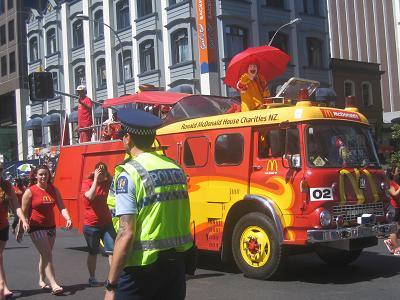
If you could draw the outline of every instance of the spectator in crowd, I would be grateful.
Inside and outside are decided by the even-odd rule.
[[[30,184],[23,195],[22,202],[22,209],[26,216],[30,213],[29,222],[30,228],[29,233],[32,241],[40,255],[39,264],[39,286],[43,289],[51,289],[53,295],[59,295],[64,292],[63,288],[56,282],[52,252],[56,237],[56,225],[53,207],[57,206],[66,221],[66,228],[71,229],[72,225],[72,221],[68,211],[65,207],[59,191],[51,182],[50,172],[47,165],[40,165],[31,171]],[[47,277],[50,285],[45,282]]]
[[[21,207],[22,203],[22,199],[23,193],[24,193],[26,188],[23,182],[22,178],[17,177],[14,179],[14,183],[13,188],[17,198],[19,206]],[[19,219],[18,215],[14,215],[14,219],[12,225],[12,230],[13,234],[15,234],[15,230],[19,221]]]
[[[389,239],[384,240],[384,242],[390,252],[396,256],[400,256],[400,249],[399,244],[397,240],[397,236],[399,232],[400,226],[400,188],[399,184],[400,178],[400,168],[397,166],[393,166],[388,172],[388,176],[390,180],[390,186],[389,190],[390,198],[390,203],[395,210],[394,220],[397,224],[398,232],[389,234]]]
[[[112,178],[112,176],[107,172],[107,167],[102,161],[96,164],[94,171],[90,174],[89,178],[82,183],[82,191],[84,202],[84,225],[83,230],[89,251],[87,259],[87,266],[89,273],[89,285],[94,286],[98,286],[100,285],[95,276],[97,255],[99,252],[100,238],[104,243],[104,251],[108,256],[110,265],[112,258],[112,253],[114,246],[114,242],[116,235],[112,221],[112,217],[107,204],[107,198]]]
[[[81,143],[91,141],[92,134],[93,130],[92,128],[83,130],[80,129],[89,127],[93,125],[92,111],[93,105],[91,98],[87,97],[87,93],[85,85],[79,85],[76,89],[79,98],[78,101],[78,122],[79,138]]]
[[[3,179],[2,177],[4,169],[4,165],[0,161],[0,299],[5,299],[13,294],[10,290],[7,285],[4,268],[3,261],[3,253],[7,242],[9,237],[9,228],[8,215],[9,207],[11,207],[15,213],[20,219],[23,225],[23,230],[28,230],[29,226],[19,205],[14,191],[10,182]]]

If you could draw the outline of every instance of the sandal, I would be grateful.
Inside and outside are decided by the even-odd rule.
[[[386,239],[385,241],[384,239],[384,242],[386,246],[390,253],[394,253],[395,251],[395,249],[394,249],[392,241],[390,239]]]
[[[58,287],[54,289],[53,288],[51,294],[54,295],[60,295],[64,293],[64,291],[62,287]]]

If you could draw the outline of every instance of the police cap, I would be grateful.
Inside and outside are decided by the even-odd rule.
[[[118,110],[117,115],[118,120],[121,122],[122,127],[122,131],[125,131],[129,133],[140,135],[148,135],[155,134],[156,130],[162,125],[162,120],[152,114],[145,112],[141,110],[130,108],[123,108]]]

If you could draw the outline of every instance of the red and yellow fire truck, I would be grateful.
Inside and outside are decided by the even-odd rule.
[[[315,106],[308,98],[317,85],[313,82],[297,79],[292,79],[282,87],[279,97],[271,98],[265,109],[246,112],[231,113],[238,104],[232,98],[159,92],[152,97],[149,91],[132,96],[134,102],[155,100],[174,106],[164,120],[164,125],[157,133],[157,141],[165,150],[165,154],[178,162],[187,173],[191,208],[192,227],[198,249],[219,252],[223,261],[233,260],[242,272],[249,277],[268,279],[278,275],[288,254],[297,249],[315,250],[319,257],[328,264],[345,265],[357,259],[364,248],[376,245],[379,237],[394,231],[396,226],[392,223],[393,211],[388,202],[387,190],[388,185],[377,156],[367,119],[353,107],[342,109]],[[55,176],[55,180],[79,230],[82,226],[82,205],[79,201],[81,182],[91,172],[98,161],[106,162],[110,170],[123,159],[124,153],[121,141],[106,141],[62,146]],[[105,101],[105,106],[126,104],[130,102],[128,96]]]

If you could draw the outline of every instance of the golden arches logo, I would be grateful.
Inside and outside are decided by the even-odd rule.
[[[278,165],[276,160],[269,160],[267,163],[266,167],[266,171],[269,172],[277,172],[278,170]]]
[[[43,204],[44,203],[52,203],[53,201],[53,199],[49,196],[46,195],[42,197]]]
[[[344,181],[346,176],[349,180],[353,190],[355,192],[358,204],[361,204],[365,202],[365,198],[364,193],[361,189],[359,184],[361,175],[361,171],[366,177],[368,182],[375,202],[377,202],[379,199],[378,189],[377,188],[376,183],[371,174],[368,170],[362,170],[354,169],[354,175],[349,171],[344,169],[339,172],[340,175],[339,180],[339,188],[340,202],[341,204],[346,203],[347,199],[345,191],[345,186]]]

